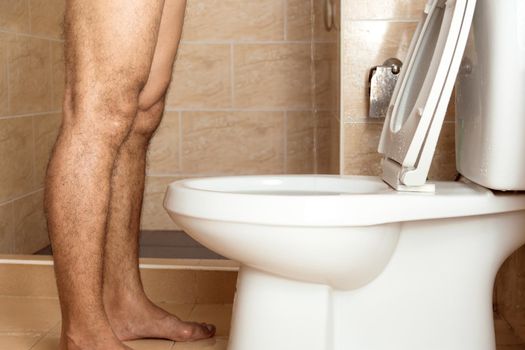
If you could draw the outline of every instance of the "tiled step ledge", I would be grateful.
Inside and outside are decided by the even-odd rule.
[[[140,259],[141,274],[145,290],[152,300],[158,302],[167,302],[181,304],[232,304],[234,295],[238,268],[238,263],[226,260],[161,259]],[[37,298],[57,298],[57,293],[52,258],[43,256],[0,255],[0,296],[26,297]]]

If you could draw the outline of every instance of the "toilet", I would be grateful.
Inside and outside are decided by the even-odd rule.
[[[210,249],[240,263],[229,344],[231,350],[495,350],[492,302],[493,285],[497,271],[506,258],[525,242],[525,191],[525,161],[525,23],[525,2],[521,0],[429,0],[417,30],[390,105],[379,145],[383,157],[381,177],[308,175],[225,177],[182,180],[169,185],[164,204],[172,219],[191,236]],[[456,182],[427,182],[427,176],[455,82],[456,86],[456,138],[457,169],[462,176]]]

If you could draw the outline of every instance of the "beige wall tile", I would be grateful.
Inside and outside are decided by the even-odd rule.
[[[303,41],[312,39],[313,11],[313,2],[317,1],[319,0],[289,0],[286,2],[287,8],[286,14],[287,16],[287,31],[286,40],[292,40]]]
[[[32,118],[17,118],[0,120],[0,158],[2,162],[0,169],[0,202],[5,201],[16,196],[22,195],[31,191],[33,187],[33,170],[32,166],[33,156],[33,141]]]
[[[195,281],[197,272],[189,270],[167,270],[141,269],[141,276],[146,293],[154,302],[169,302],[183,304],[194,304],[196,299],[196,285]]]
[[[441,132],[436,150],[429,173],[429,180],[452,181],[457,177],[455,151],[455,123],[445,123]]]
[[[49,111],[51,107],[52,94],[51,83],[51,56],[50,43],[46,40],[22,36],[12,36],[10,41],[9,48],[9,93],[10,113],[14,114],[18,114]]]
[[[314,57],[315,83],[314,92],[315,108],[325,110],[339,108],[338,102],[339,98],[338,94],[339,80],[339,58],[338,43],[314,43]]]
[[[22,350],[31,349],[34,344],[38,341],[41,336],[38,334],[32,334],[34,335],[28,334],[30,335],[0,335],[0,345],[5,349]]]
[[[31,28],[31,32],[34,34],[58,38],[62,37],[62,25],[65,7],[65,0],[30,0]]]
[[[173,80],[167,98],[167,107],[190,108],[206,108],[231,107],[231,83],[230,60],[230,45],[222,45],[182,44],[180,48],[177,60],[174,67]]]
[[[311,108],[312,89],[311,72],[311,51],[310,44],[246,44],[234,46],[234,106],[241,108],[280,108],[285,107],[290,109],[301,108]]]
[[[27,1],[23,0],[2,0],[0,3],[0,29],[4,29],[17,32],[28,32],[30,27],[29,16],[29,9]]]
[[[315,172],[315,143],[316,121],[313,112],[306,112],[287,112],[287,123],[286,132],[287,144],[286,173],[291,174],[310,174]]]
[[[44,184],[44,179],[51,152],[56,140],[60,126],[61,120],[61,114],[50,114],[33,117],[34,121],[35,144],[34,157],[35,161],[34,168],[34,174],[35,187],[42,187]]]
[[[339,156],[340,124],[333,112],[327,111],[320,111],[316,113],[317,124],[316,135],[316,151],[317,173],[322,174],[339,174]]]
[[[8,204],[0,205],[0,252],[4,254],[10,254],[15,252],[14,245],[14,228],[13,211],[13,207],[11,203],[6,203]],[[0,278],[0,280],[6,281],[8,280]],[[0,273],[0,277],[2,277],[1,272]],[[0,289],[0,295],[2,294]]]
[[[163,202],[168,185],[172,182],[182,179],[181,177],[173,177],[169,176],[165,177],[159,177],[147,176],[146,181],[144,199],[142,210],[141,225],[141,229],[156,230],[177,230],[178,228],[169,216],[163,206]]]
[[[340,20],[341,8],[339,4],[341,0],[331,0],[333,8],[334,14],[334,19],[335,23],[330,31],[327,30],[325,20],[325,0],[313,0],[314,18],[314,25],[313,29],[314,37],[314,41],[324,41],[335,42],[338,40],[340,24]]]
[[[63,99],[65,87],[65,72],[64,49],[64,42],[51,42],[52,58],[52,110],[62,110]]]
[[[234,296],[236,288],[237,272],[213,271],[200,271],[196,276],[196,303],[201,304],[229,304],[233,303]]]
[[[282,112],[183,112],[182,117],[182,160],[181,169],[183,173],[198,174],[252,174],[283,173],[284,133],[284,117]]]
[[[23,297],[57,298],[57,292],[54,271],[51,265],[46,266],[30,265],[12,265],[0,264],[0,280],[5,281],[10,281],[10,283],[4,283],[0,284],[0,296]]]
[[[344,81],[342,94],[345,118],[362,118],[368,116],[368,104],[367,83],[370,69],[374,66],[382,64],[387,58],[394,57],[404,60],[417,23],[408,22],[361,21],[359,22],[346,22],[344,27],[346,41],[342,44],[343,56],[343,68],[342,77]]]
[[[281,0],[259,0],[255,1],[237,0],[189,0],[187,9],[183,36],[183,40],[282,40],[284,36],[284,9]]]
[[[179,172],[179,112],[165,112],[163,119],[153,139],[152,139],[148,153],[148,165],[147,169],[148,173],[167,174],[173,174]]]
[[[17,200],[13,202],[15,223],[14,225],[15,235],[15,249],[17,254],[31,254],[49,245],[49,240],[47,232],[46,221],[44,213],[43,200],[43,191],[39,191],[35,193]]]
[[[8,42],[7,35],[3,33],[0,33],[0,116],[6,115],[8,112],[8,64],[7,66],[8,58],[8,52],[7,54],[8,46]]]
[[[346,7],[347,12],[344,14],[345,18],[352,19],[408,19],[419,20],[427,0],[386,0],[380,1],[358,0],[342,0],[346,2]]]
[[[0,314],[0,333],[16,332],[21,333],[39,332],[40,333],[46,332],[59,322],[60,318],[60,310],[58,300],[52,299],[15,298],[10,297],[0,297],[0,310],[3,310]]]
[[[377,151],[382,128],[382,124],[362,123],[350,123],[344,125],[345,134],[344,151],[344,175],[370,175],[379,176],[381,171],[380,164],[381,156]]]

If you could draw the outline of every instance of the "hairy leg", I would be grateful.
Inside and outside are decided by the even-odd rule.
[[[112,193],[104,262],[104,295],[106,311],[114,331],[121,340],[144,338],[164,338],[181,341],[196,340],[213,336],[214,328],[209,325],[184,322],[156,306],[147,298],[142,287],[138,266],[138,249],[141,209],[143,197],[147,147],[152,136],[161,121],[164,104],[164,97],[171,78],[171,73],[181,33],[185,7],[185,0],[166,0],[164,7],[156,49],[148,81],[139,98],[139,111],[129,135],[120,149],[114,168],[111,185]]]
[[[53,247],[56,274],[62,313],[62,326],[61,349],[127,349],[119,340],[111,328],[103,305],[103,257],[110,197],[111,176],[118,151],[129,134],[138,110],[140,93],[147,80],[152,62],[159,29],[164,0],[92,0],[88,1],[68,0],[66,7],[65,29],[66,39],[66,96],[64,106],[64,119],[49,166],[46,183],[46,209],[51,242]]]

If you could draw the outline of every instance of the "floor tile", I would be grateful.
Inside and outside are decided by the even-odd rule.
[[[125,344],[135,350],[171,350],[173,343],[172,341],[163,340],[149,339],[144,340],[140,340],[125,342]]]
[[[232,309],[232,305],[209,305],[196,305],[192,312],[190,316],[190,320],[194,321],[211,323],[215,325],[217,328],[216,336],[229,336]]]
[[[171,350],[227,350],[228,338],[218,336],[213,338],[195,342],[188,343],[176,342]]]
[[[31,335],[0,335],[0,349],[19,350],[28,350],[38,341],[41,336],[37,334]]]
[[[60,321],[60,310],[58,300],[52,299],[39,299],[10,297],[0,297],[0,310],[3,310],[0,314],[0,332],[47,332]]]
[[[188,320],[194,307],[194,305],[190,304],[180,304],[165,302],[160,302],[155,304],[159,305],[158,306],[171,313],[183,320]]]

